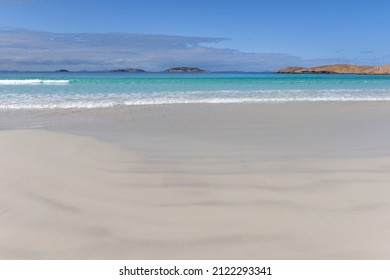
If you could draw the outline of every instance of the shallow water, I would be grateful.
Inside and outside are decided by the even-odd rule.
[[[284,102],[368,101],[390,101],[390,76],[344,75],[322,75],[304,74],[300,75],[265,73],[127,73],[93,72],[59,73],[39,72],[2,72],[0,76],[0,109],[10,110],[29,109],[105,108],[119,106],[165,104],[207,103],[261,103]]]

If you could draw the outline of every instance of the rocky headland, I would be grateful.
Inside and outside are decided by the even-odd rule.
[[[203,69],[192,67],[174,67],[176,68],[172,68],[165,70],[163,71],[165,72],[206,72],[208,71]]]
[[[301,74],[350,74],[373,75],[390,75],[390,65],[376,66],[362,66],[350,64],[335,64],[333,65],[318,66],[309,68],[299,67],[288,67],[278,70],[277,73]]]

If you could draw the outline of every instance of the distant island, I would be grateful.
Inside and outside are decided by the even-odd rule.
[[[208,72],[208,71],[203,69],[192,67],[174,67],[176,68],[172,68],[164,70],[163,72]],[[128,72],[132,73],[139,72],[146,72],[145,70],[134,68],[128,68],[124,69],[119,69],[109,70],[109,72]]]
[[[174,67],[176,68],[172,68],[165,70],[163,71],[165,72],[208,72],[208,71],[203,69],[192,67]]]
[[[134,68],[128,68],[124,69],[116,69],[108,71],[110,72],[128,72],[132,73],[141,72],[145,72],[145,70]]]
[[[362,66],[350,64],[335,64],[333,65],[318,66],[309,68],[299,67],[287,67],[279,70],[275,73],[301,74],[350,74],[373,75],[390,75],[390,65],[376,66]]]
[[[70,72],[68,70],[64,69],[59,69],[61,70],[57,70],[54,72]]]

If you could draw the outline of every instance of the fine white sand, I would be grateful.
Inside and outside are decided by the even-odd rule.
[[[82,112],[58,112],[35,115],[4,117],[0,124],[5,128],[0,133],[0,259],[376,259],[390,259],[390,138],[386,129],[390,116],[390,104],[294,104],[264,104],[260,105],[209,106],[204,105],[148,107]]]

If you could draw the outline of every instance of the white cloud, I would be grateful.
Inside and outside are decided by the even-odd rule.
[[[249,53],[228,49],[201,46],[206,43],[216,43],[226,40],[222,38],[174,36],[168,35],[156,35],[121,33],[54,33],[17,29],[2,28],[0,32],[0,70],[53,70],[65,68],[71,70],[104,70],[127,67],[141,68],[150,71],[160,71],[170,67],[181,66],[191,66],[204,68],[214,71],[236,70],[245,71],[262,71],[273,70],[290,65],[306,65],[311,62],[305,61],[298,57],[286,54],[268,53]]]

